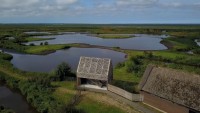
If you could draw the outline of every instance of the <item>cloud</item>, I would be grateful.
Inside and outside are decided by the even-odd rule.
[[[36,18],[39,17],[43,18],[52,17],[52,18],[56,17],[63,18],[76,16],[76,17],[80,18],[88,16],[88,18],[99,17],[105,18],[114,17],[118,18],[127,17],[134,17],[143,18],[146,16],[154,15],[158,15],[157,17],[161,16],[159,15],[164,15],[166,12],[171,14],[175,13],[173,12],[178,9],[180,13],[185,15],[187,14],[185,13],[181,13],[182,12],[186,12],[189,10],[196,11],[198,8],[200,11],[200,4],[198,0],[194,0],[193,2],[187,0],[1,0],[0,7],[0,12],[1,18],[16,18],[14,17],[21,18],[32,17]],[[200,13],[199,13],[195,15],[200,15]]]
[[[29,6],[34,4],[39,3],[39,0],[1,0],[1,2],[0,7],[3,8],[17,7],[22,6]]]
[[[77,2],[79,0],[56,0],[56,3],[60,5],[67,5],[72,4]]]
[[[154,4],[158,2],[160,0],[117,0],[116,3],[118,5],[130,5],[139,6],[137,5],[141,6],[144,6]]]
[[[179,2],[173,1],[175,2],[168,2],[160,3],[161,6],[167,8],[176,8],[180,9],[180,8],[184,10],[185,9],[189,9],[193,10],[200,9],[200,3],[187,3]]]
[[[69,13],[67,11],[71,5],[72,5],[79,1],[77,0],[1,0],[0,9],[0,13],[1,17],[9,17],[20,16],[24,17],[31,16],[43,16],[50,15],[55,16],[60,14],[61,15],[65,13]],[[51,14],[55,13],[54,14],[54,15]]]

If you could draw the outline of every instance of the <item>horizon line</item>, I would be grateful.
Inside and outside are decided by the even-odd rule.
[[[12,22],[14,23],[10,22],[12,23],[0,23],[1,24],[75,24],[76,25],[81,24],[85,25],[83,24],[87,25],[91,24],[98,25],[174,25],[172,24],[179,25],[200,25],[200,23],[58,23],[60,22],[56,23],[44,23],[46,22],[42,23],[38,22],[39,23],[35,22],[31,23],[32,22],[28,23],[30,22],[24,23],[16,23]]]

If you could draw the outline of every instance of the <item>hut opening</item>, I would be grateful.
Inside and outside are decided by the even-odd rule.
[[[77,71],[77,86],[80,88],[88,89],[86,88],[96,89],[107,90],[107,84],[110,83],[113,77],[112,70],[112,66],[111,59],[105,58],[86,57],[81,56],[80,59]]]

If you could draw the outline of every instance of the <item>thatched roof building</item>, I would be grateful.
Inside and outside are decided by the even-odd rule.
[[[177,104],[185,107],[192,110],[196,111],[200,111],[200,75],[197,75],[184,72],[172,69],[166,68],[157,67],[153,67],[149,66],[145,72],[145,73],[139,86],[142,91],[146,92],[159,97],[170,101]]]
[[[77,71],[77,81],[78,85],[85,84],[90,84],[97,85],[102,87],[103,86],[107,86],[107,85],[112,79],[112,64],[111,59],[105,58],[86,57],[81,56],[80,59]]]

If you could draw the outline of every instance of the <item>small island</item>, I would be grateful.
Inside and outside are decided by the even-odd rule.
[[[56,39],[54,38],[45,38],[33,37],[29,37],[25,39],[25,41],[30,42],[34,41],[38,41],[51,40]]]

